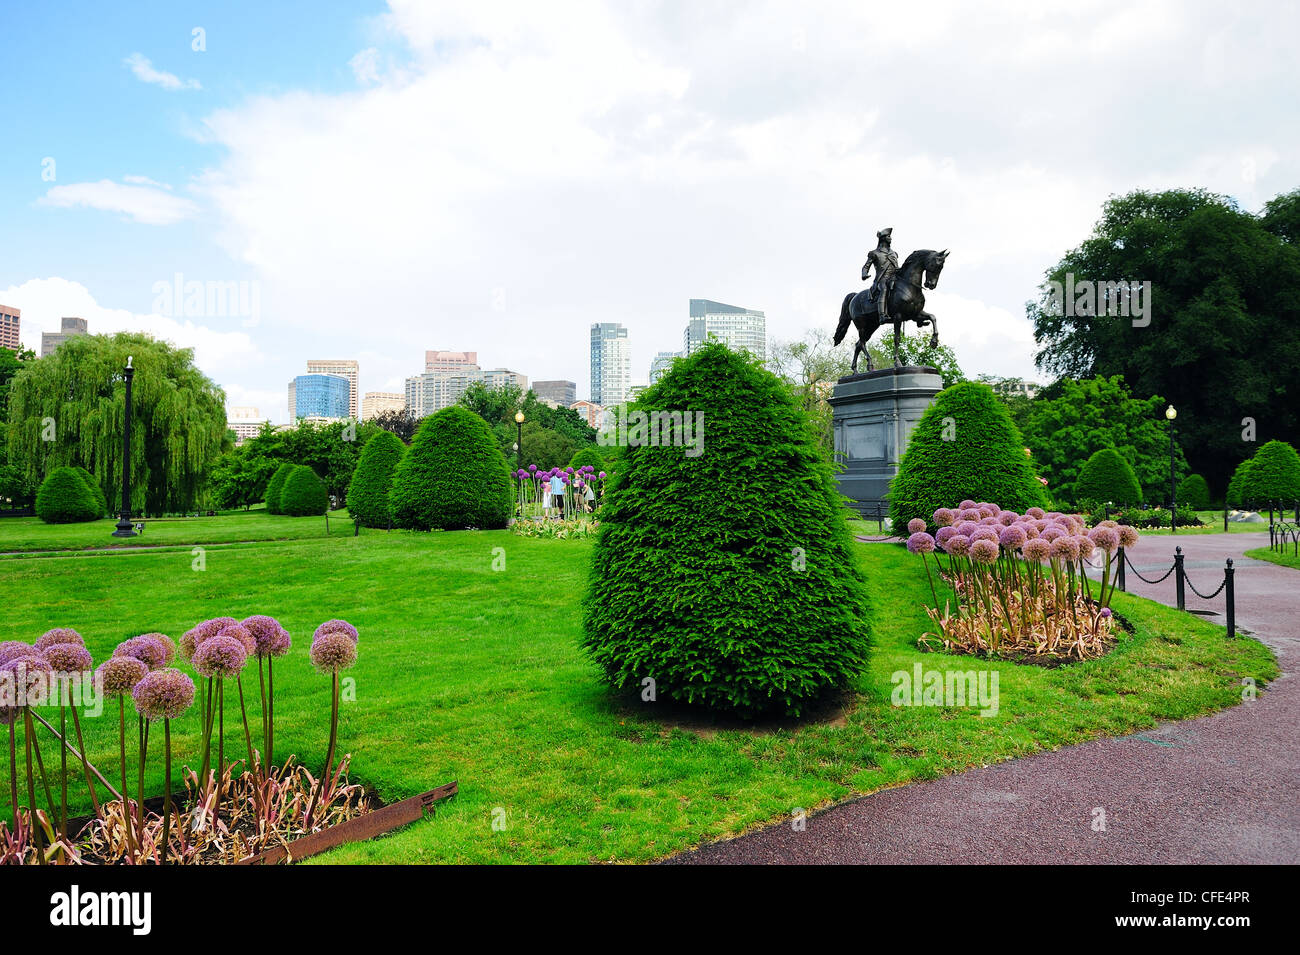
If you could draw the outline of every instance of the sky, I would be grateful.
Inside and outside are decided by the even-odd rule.
[[[361,391],[399,391],[430,349],[477,350],[481,364],[589,387],[589,324],[615,320],[629,327],[634,381],[645,382],[655,352],[679,350],[691,297],[765,310],[770,343],[832,328],[879,229],[892,225],[895,250],[951,249],[928,306],[965,371],[1034,378],[1032,329],[1023,312],[1046,271],[1089,234],[1107,197],[1141,188],[1206,187],[1251,209],[1300,185],[1296,7],[1276,4],[1089,0],[879,5],[825,0],[713,4],[685,2],[248,2],[208,2],[3,4],[6,78],[0,97],[0,303],[21,308],[24,343],[32,347],[67,314],[89,319],[91,331],[143,330],[189,348],[234,406],[253,405],[274,422],[287,420],[286,383],[313,358],[357,358]]]

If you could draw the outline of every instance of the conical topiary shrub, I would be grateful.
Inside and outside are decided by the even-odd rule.
[[[279,512],[289,516],[318,516],[324,514],[328,508],[328,495],[324,484],[311,467],[297,464],[289,473],[285,480],[279,496]]]
[[[934,511],[941,507],[952,507],[966,499],[995,503],[1004,508],[1022,512],[1030,506],[1046,506],[1046,494],[1032,467],[1021,436],[1004,405],[987,385],[965,381],[942,390],[913,430],[889,492],[890,520],[895,533],[902,534],[910,520],[920,518],[932,525]]]
[[[1138,505],[1142,502],[1141,487],[1131,466],[1115,449],[1103,448],[1093,453],[1080,470],[1074,489],[1075,501],[1122,506]]]
[[[1238,464],[1228,485],[1225,495],[1225,504],[1232,508],[1240,508],[1246,506],[1242,496],[1242,485],[1251,465],[1251,459],[1245,459]]]
[[[1209,487],[1204,477],[1199,474],[1191,474],[1178,487],[1178,494],[1179,502],[1195,510],[1204,510],[1209,508],[1211,503],[1211,495]]]
[[[1259,448],[1250,460],[1250,466],[1240,484],[1239,490],[1243,502],[1252,507],[1279,506],[1289,508],[1300,502],[1300,456],[1290,444],[1279,440],[1271,440]]]
[[[783,382],[752,360],[713,342],[677,362],[627,413],[627,442],[605,494],[584,607],[584,646],[612,686],[664,699],[745,715],[767,712],[798,714],[819,697],[847,685],[864,665],[867,641],[863,583],[830,466],[821,455],[805,415]],[[646,415],[658,444],[649,443],[639,413]],[[698,447],[681,446],[687,421]]]
[[[479,528],[484,529],[505,527],[514,509],[514,488],[505,457],[485,420],[464,406],[454,405],[425,418],[395,472],[389,497],[395,525],[418,530]]]
[[[266,510],[273,515],[283,513],[280,507],[280,497],[286,479],[297,465],[290,462],[286,462],[278,467],[268,483],[265,498]]]
[[[81,475],[73,467],[59,467],[51,471],[42,482],[37,492],[35,509],[39,518],[45,523],[69,523],[90,521],[103,517],[96,498]]]
[[[390,519],[389,496],[395,470],[406,449],[401,439],[391,432],[380,430],[363,448],[348,488],[346,500],[350,516],[365,527],[387,527]]]
[[[102,488],[99,482],[90,471],[83,467],[73,468],[84,480],[96,501],[99,519],[103,517],[108,513],[107,501]]]

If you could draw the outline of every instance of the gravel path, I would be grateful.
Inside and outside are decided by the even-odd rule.
[[[1171,564],[1175,545],[1183,546],[1187,576],[1205,594],[1219,585],[1225,557],[1235,558],[1238,625],[1275,649],[1285,674],[1256,700],[1200,719],[1166,725],[1127,737],[1100,740],[861,797],[808,818],[804,832],[785,823],[673,857],[669,864],[813,863],[1298,863],[1300,854],[1300,691],[1291,673],[1300,658],[1300,571],[1242,557],[1243,551],[1268,544],[1266,533],[1146,537],[1133,552],[1134,564],[1144,576],[1156,578]],[[1174,605],[1174,577],[1153,588],[1128,575],[1128,591]],[[1206,604],[1188,592],[1188,608],[1223,611],[1223,597]],[[1097,809],[1105,812],[1105,832],[1092,829]]]

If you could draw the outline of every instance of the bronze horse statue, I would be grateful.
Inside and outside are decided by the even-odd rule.
[[[893,276],[892,285],[888,286],[888,319],[894,326],[894,367],[899,367],[902,326],[907,320],[915,321],[919,327],[932,326],[931,348],[939,344],[936,317],[924,310],[925,300],[922,288],[934,290],[949,252],[923,249],[912,252]],[[856,374],[859,354],[866,354],[869,372],[874,369],[866,343],[882,323],[877,302],[872,297],[869,288],[855,293],[849,293],[844,300],[833,342],[836,346],[844,339],[850,324],[855,325],[860,336],[855,346],[850,372]],[[863,266],[862,279],[867,281],[870,263]]]

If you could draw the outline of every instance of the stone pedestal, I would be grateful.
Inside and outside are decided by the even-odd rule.
[[[865,515],[874,515],[878,505],[887,512],[887,497],[890,482],[895,475],[912,430],[942,387],[942,377],[935,368],[907,366],[883,369],[841,378],[834,388],[829,401],[833,409],[834,446],[836,457],[846,468],[837,477],[840,491]]]

